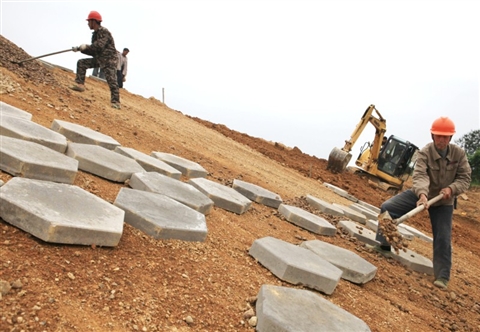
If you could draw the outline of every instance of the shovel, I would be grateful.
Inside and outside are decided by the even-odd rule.
[[[70,48],[65,50],[64,50],[47,54],[35,57],[29,58],[24,60],[18,61],[11,60],[11,62],[15,63],[16,64],[21,64],[24,62],[25,62],[41,58],[53,55],[68,52],[73,50]]]
[[[401,217],[396,219],[392,219],[390,215],[387,211],[379,215],[378,220],[379,221],[378,226],[382,234],[395,250],[397,253],[399,249],[404,249],[409,245],[403,241],[403,238],[398,231],[397,226],[418,213],[426,209],[424,204],[418,206],[412,210]],[[443,198],[443,192],[428,201],[428,206],[430,206]]]

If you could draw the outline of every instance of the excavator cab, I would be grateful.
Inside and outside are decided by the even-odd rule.
[[[396,178],[408,177],[411,173],[415,164],[418,147],[411,143],[393,135],[391,135],[381,149],[378,160],[378,170]]]

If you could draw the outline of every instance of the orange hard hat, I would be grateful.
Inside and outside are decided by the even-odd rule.
[[[95,20],[99,22],[102,22],[102,18],[100,14],[96,11],[91,11],[88,16],[87,20]]]
[[[431,129],[431,133],[436,135],[451,136],[455,133],[455,125],[452,120],[447,117],[440,117],[433,122]]]

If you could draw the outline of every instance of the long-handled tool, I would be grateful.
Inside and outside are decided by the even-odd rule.
[[[393,220],[387,210],[378,216],[378,226],[382,234],[394,249],[397,253],[399,249],[403,249],[405,251],[408,246],[399,232],[397,226],[418,213],[426,209],[424,204],[418,206],[412,210],[401,217]],[[426,205],[430,206],[443,198],[443,192],[428,201]]]
[[[27,59],[19,61],[17,61],[11,60],[11,62],[18,64],[23,64],[21,63],[25,62],[41,58],[53,55],[67,52],[72,51],[72,48],[70,48],[65,50],[64,50],[47,54],[35,57],[34,57]]]

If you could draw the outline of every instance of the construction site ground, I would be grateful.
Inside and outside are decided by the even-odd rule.
[[[332,295],[318,294],[363,320],[374,331],[480,331],[480,189],[472,188],[458,200],[458,206],[454,213],[452,278],[447,291],[432,287],[433,277],[410,271],[397,262],[372,252],[361,243],[338,231],[335,237],[324,237],[311,233],[288,222],[275,209],[254,203],[246,213],[239,215],[217,208],[207,216],[208,235],[205,242],[191,242],[156,240],[126,224],[120,244],[113,248],[45,243],[0,219],[0,279],[11,283],[13,288],[0,299],[0,331],[254,331],[244,314],[254,305],[254,300],[263,283],[303,288],[280,280],[252,258],[247,252],[255,239],[271,236],[296,244],[306,240],[319,239],[353,251],[379,268],[375,278],[362,286],[341,280]],[[0,35],[0,100],[31,113],[33,121],[49,128],[55,118],[89,127],[110,136],[122,144],[148,154],[154,151],[168,152],[197,162],[209,171],[208,179],[227,185],[238,179],[256,184],[280,195],[285,203],[301,207],[316,214],[306,202],[305,195],[312,195],[329,202],[350,203],[321,184],[326,182],[344,189],[360,200],[378,206],[391,195],[372,186],[366,178],[351,173],[333,174],[326,170],[327,156],[310,156],[297,147],[289,147],[232,130],[225,126],[189,116],[181,111],[171,109],[155,98],[136,94],[125,89],[121,90],[122,110],[110,108],[108,85],[88,77],[85,92],[81,93],[70,90],[75,74],[58,68],[47,68],[37,60],[18,65],[11,61],[32,57]],[[112,203],[123,184],[114,183],[79,170],[74,184]],[[431,236],[429,216],[425,211],[408,220],[408,224]],[[431,260],[432,244],[415,238],[408,247]],[[0,180],[7,182],[13,177],[0,170]],[[334,225],[339,221],[338,217],[322,215]]]

